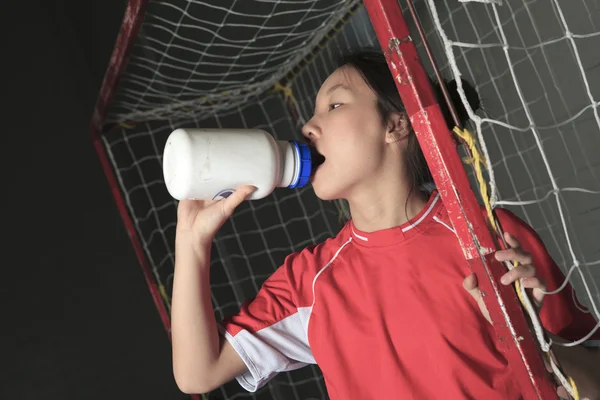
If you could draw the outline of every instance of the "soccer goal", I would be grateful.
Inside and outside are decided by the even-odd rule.
[[[167,331],[173,270],[176,202],[166,193],[160,157],[170,131],[183,127],[220,128],[263,128],[282,140],[300,138],[299,127],[311,116],[318,87],[335,68],[336,57],[348,49],[377,45],[386,51],[392,72],[398,76],[398,87],[447,207],[458,217],[453,222],[469,264],[498,278],[500,271],[488,255],[497,244],[487,222],[477,210],[476,200],[511,209],[535,228],[575,289],[571,296],[576,305],[600,318],[600,119],[598,112],[600,97],[600,4],[583,0],[399,0],[356,1],[328,0],[271,1],[267,0],[186,0],[164,1],[130,0],[90,127],[94,142],[147,282]],[[218,320],[237,311],[242,301],[254,295],[264,280],[280,265],[287,254],[334,235],[341,228],[344,205],[318,200],[310,188],[296,190],[280,189],[264,200],[244,203],[214,239],[211,284],[213,304]],[[430,54],[445,79],[465,78],[473,84],[483,100],[484,112],[470,113],[472,137],[477,141],[467,153],[478,153],[486,166],[479,180],[469,164],[464,166],[452,135],[440,115],[426,77],[434,76]],[[489,303],[493,319],[506,327],[507,354],[521,377],[527,399],[553,392],[550,381],[532,379],[530,372],[542,367],[535,341],[513,289],[500,289],[493,281],[481,283],[496,304]],[[235,381],[206,396],[210,399],[327,399],[324,382],[317,366],[282,374],[256,393],[246,393]],[[502,312],[498,297],[506,307],[507,315]],[[481,196],[480,183],[489,191]]]

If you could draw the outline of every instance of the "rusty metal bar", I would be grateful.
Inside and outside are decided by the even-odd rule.
[[[540,354],[513,288],[499,284],[500,278],[506,271],[504,266],[492,256],[498,247],[490,232],[482,211],[471,188],[451,133],[448,129],[427,74],[422,65],[397,0],[363,0],[384,53],[417,137],[456,232],[466,260],[476,275],[496,332],[497,340],[509,363],[521,388],[524,399],[558,399],[555,388],[549,380]]]

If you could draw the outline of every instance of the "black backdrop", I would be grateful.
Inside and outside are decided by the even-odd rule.
[[[31,1],[3,1],[0,7],[1,72],[2,170],[2,270],[0,286],[0,400],[188,399],[179,392],[172,377],[169,343],[142,276],[88,133],[91,114],[121,21],[126,1],[35,0]]]

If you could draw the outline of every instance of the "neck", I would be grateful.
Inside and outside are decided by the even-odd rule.
[[[417,215],[427,203],[427,196],[419,190],[421,188],[415,188],[411,191],[409,186],[400,180],[394,185],[390,185],[390,181],[386,180],[384,185],[373,183],[369,187],[354,191],[361,194],[354,196],[349,196],[348,200],[354,226],[358,229],[365,232],[372,232],[402,225]]]

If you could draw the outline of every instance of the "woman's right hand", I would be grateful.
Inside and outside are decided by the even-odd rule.
[[[210,245],[217,232],[225,222],[233,213],[236,208],[257,189],[253,186],[242,186],[227,198],[223,200],[205,201],[207,200],[183,200],[179,202],[177,213],[177,241],[183,240],[189,244],[196,255],[199,255],[203,249]]]

